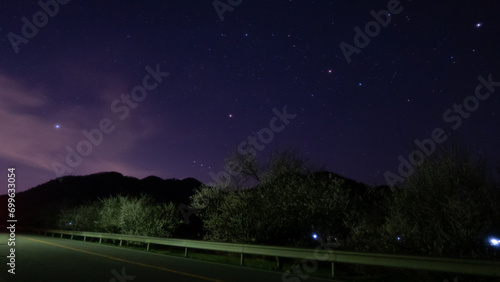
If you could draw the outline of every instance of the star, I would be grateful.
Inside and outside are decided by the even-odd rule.
[[[54,127],[57,129],[61,128],[60,127],[59,123],[58,125],[57,123]]]
[[[229,114],[228,117],[231,118],[234,116],[231,114]]]
[[[480,22],[475,25],[476,28],[480,28],[482,25],[482,23]]]

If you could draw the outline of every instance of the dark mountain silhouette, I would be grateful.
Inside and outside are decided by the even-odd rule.
[[[15,198],[17,226],[52,228],[57,228],[56,223],[62,210],[70,208],[76,208],[82,205],[87,205],[97,200],[118,195],[140,196],[142,194],[147,194],[153,197],[157,202],[173,202],[177,206],[182,203],[189,205],[189,197],[203,184],[194,178],[178,179],[162,179],[153,175],[142,179],[125,176],[117,172],[103,172],[84,176],[69,176],[52,180],[23,192],[18,193]],[[344,179],[344,187],[350,189],[350,196],[353,208],[369,210],[383,199],[383,194],[390,191],[387,187],[371,187],[329,171],[314,172],[316,177],[327,179]],[[198,238],[203,231],[201,219],[193,215],[190,219],[190,224],[182,224],[174,236],[182,238]],[[7,208],[0,210],[0,217],[5,223],[7,218]],[[7,195],[0,195],[0,201],[7,204]]]
[[[148,194],[158,201],[173,202],[177,204],[184,203],[189,204],[189,198],[202,183],[193,178],[180,179],[162,179],[155,176],[151,176],[141,179],[125,176],[117,172],[105,172],[84,176],[67,176],[60,179],[54,179],[23,192],[17,193],[15,197],[17,226],[44,227],[53,227],[61,209],[80,206],[104,198],[120,194],[124,195],[137,196]],[[5,221],[7,217],[6,208],[0,212],[1,218]],[[0,201],[7,204],[7,195],[0,195]]]

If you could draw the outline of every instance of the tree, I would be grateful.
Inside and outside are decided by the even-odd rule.
[[[77,212],[77,208],[68,208],[61,210],[58,219],[56,223],[57,228],[63,229],[66,230],[75,230],[74,226],[73,225],[73,221],[75,220]]]
[[[84,205],[82,205],[76,208],[67,208],[60,211],[59,217],[57,221],[57,227],[64,229],[72,230],[87,231],[98,231],[98,224],[100,217],[100,211],[102,207],[99,202],[94,202]]]
[[[306,175],[318,170],[310,166],[307,159],[300,155],[298,151],[294,149],[286,148],[288,149],[279,150],[272,153],[268,159],[267,165],[261,177],[264,183],[270,182],[275,179],[284,178],[288,176],[299,175]]]
[[[232,150],[229,155],[225,160],[225,170],[229,173],[230,177],[224,185],[227,188],[232,187],[230,188],[236,189],[245,187],[247,185],[253,185],[257,184],[261,182],[261,168],[255,154],[244,154],[236,150]]]
[[[103,231],[109,233],[117,233],[133,235],[138,235],[158,237],[171,237],[181,223],[177,208],[171,203],[156,202],[150,195],[142,195],[139,197],[134,197],[119,195],[118,196],[110,197],[76,208],[68,208],[61,211],[58,221],[59,228],[86,231]]]
[[[121,210],[118,219],[120,231],[124,234],[149,236],[158,237],[170,237],[179,225],[180,223],[179,215],[177,214],[177,210],[173,203],[165,204],[167,203],[156,203],[152,197],[148,195],[143,195],[138,198],[121,198]]]
[[[381,226],[384,225],[394,203],[394,197],[396,193],[392,191],[389,186],[379,186],[377,187],[366,187],[365,191],[360,193],[351,193],[350,198],[350,206],[343,219],[347,231],[346,233],[347,237],[344,242],[344,248],[352,250],[365,251],[389,252],[395,240],[390,241],[391,245],[387,246],[386,238],[381,236]]]
[[[202,187],[192,198],[191,207],[199,211],[198,215],[202,220],[207,240],[247,243],[258,243],[277,244],[293,246],[303,246],[308,244],[311,230],[314,228],[328,234],[339,231],[342,225],[342,215],[346,210],[349,203],[348,196],[349,190],[344,184],[343,180],[332,175],[315,172],[306,165],[306,161],[294,151],[284,150],[271,155],[264,170],[255,170],[256,162],[249,159],[231,158],[227,160],[249,162],[252,169],[245,175],[250,175],[258,171],[262,171],[252,178],[260,181],[258,185],[249,189],[244,189],[239,186],[240,182],[232,182]],[[233,165],[232,167],[244,168],[244,165]]]
[[[213,186],[202,185],[191,198],[191,202],[190,207],[198,212],[197,216],[201,219],[204,228],[206,232],[204,239],[214,241],[234,241],[228,233],[230,229],[225,225],[231,222],[231,216],[227,209],[230,208],[230,204],[237,205],[240,203],[237,203],[238,198],[234,196],[235,192],[231,193],[227,190],[226,183],[218,183]]]
[[[426,159],[418,168],[392,196],[387,199],[390,206],[383,223],[379,222],[379,227],[375,229],[378,236],[374,237],[369,230],[374,225],[362,221],[354,228],[355,232],[351,234],[371,234],[369,243],[364,243],[365,249],[376,251],[423,254],[428,255],[463,257],[480,257],[485,255],[484,240],[491,233],[500,231],[498,227],[500,223],[500,213],[498,203],[499,197],[498,190],[487,181],[488,175],[483,161],[472,159],[468,154],[458,150],[444,151],[440,154]],[[356,241],[362,238],[352,238]]]
[[[121,206],[123,201],[125,200],[123,196],[119,195],[118,196],[105,198],[100,200],[102,203],[102,208],[100,212],[100,219],[98,224],[100,229],[108,233],[120,233],[119,219],[121,212]]]
[[[313,173],[306,175],[298,174],[282,173],[281,176],[273,177],[271,181],[255,189],[258,205],[263,208],[258,214],[265,215],[260,222],[260,230],[256,231],[260,234],[260,241],[276,244],[285,244],[289,246],[308,246],[312,231],[319,232],[325,239],[329,236],[340,237],[344,229],[343,218],[350,204],[349,197],[350,188],[346,186],[345,180],[337,177],[332,174]]]

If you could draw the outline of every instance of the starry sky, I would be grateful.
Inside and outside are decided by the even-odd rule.
[[[16,167],[18,192],[64,175],[83,175],[105,171],[117,171],[125,175],[141,178],[151,175],[168,178],[194,177],[204,182],[213,182],[211,175],[219,173],[229,150],[239,147],[246,150],[253,148],[259,158],[264,158],[275,150],[287,147],[295,148],[315,165],[367,184],[387,184],[384,174],[388,171],[398,174],[399,156],[407,159],[414,148],[414,141],[432,138],[434,129],[442,129],[449,138],[444,144],[456,139],[467,146],[474,155],[486,157],[496,167],[500,159],[500,96],[500,70],[499,1],[297,1],[113,1],[44,0],[38,1],[2,1],[0,12],[0,161],[2,169]]]

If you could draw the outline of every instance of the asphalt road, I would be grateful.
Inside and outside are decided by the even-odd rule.
[[[10,248],[7,244],[8,234],[1,232],[0,237],[1,268],[0,281],[100,281],[121,282],[132,281],[136,282],[143,281],[227,281],[250,282],[279,281],[294,282],[305,281],[310,282],[333,281],[309,277],[305,280],[290,276],[283,278],[283,273],[259,270],[239,266],[235,266],[151,253],[123,248],[73,240],[31,235],[16,235],[16,258],[15,275],[8,273],[7,262]]]

